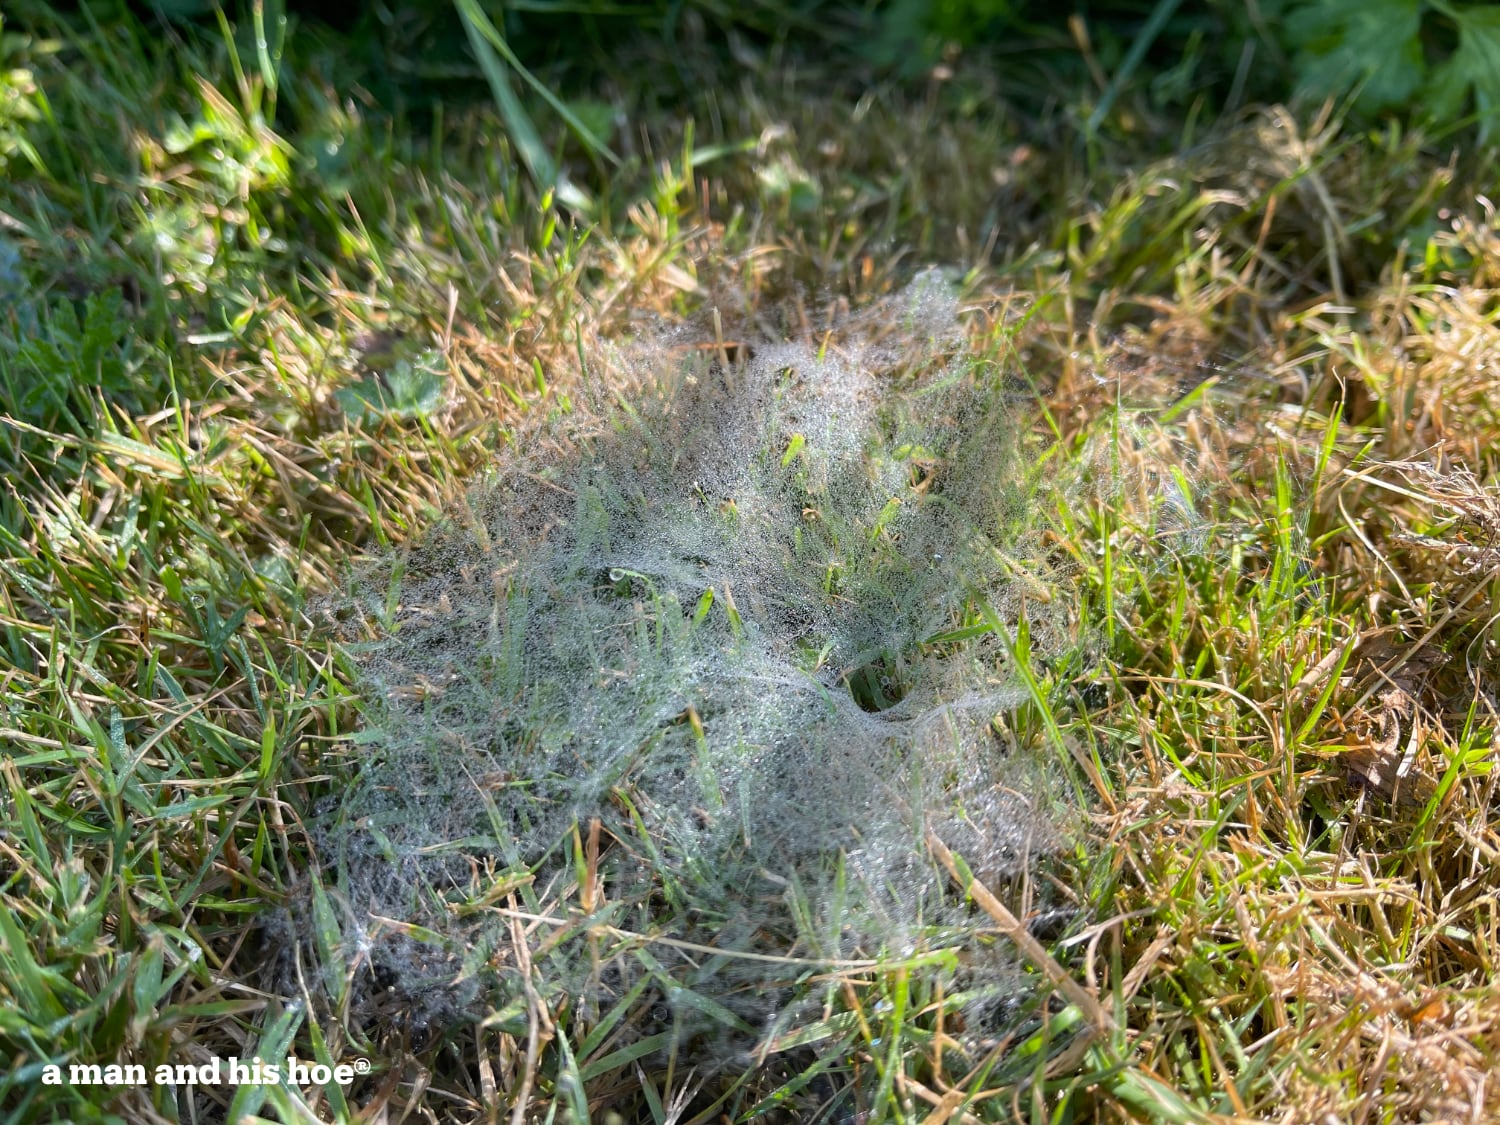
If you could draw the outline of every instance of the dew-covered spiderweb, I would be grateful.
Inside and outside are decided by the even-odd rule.
[[[685,348],[681,334],[645,334],[592,356],[594,404],[540,426],[428,539],[353,579],[336,610],[365,640],[348,645],[365,695],[359,772],[315,820],[324,880],[356,991],[398,991],[403,1009],[426,1017],[503,1012],[519,993],[513,909],[575,917],[587,907],[599,926],[547,948],[546,980],[574,1010],[607,1011],[637,987],[650,1018],[634,1033],[668,1035],[737,1066],[825,1006],[828,987],[807,965],[962,949],[975,1013],[1000,1011],[1021,976],[923,847],[931,827],[992,886],[1022,877],[1060,842],[1053,748],[1018,745],[1005,717],[1029,698],[1015,664],[1065,659],[1079,647],[1076,607],[1047,560],[1037,507],[1045,481],[1030,460],[1014,389],[992,349],[969,339],[950,283],[933,271],[882,304],[838,321],[815,338]],[[588,837],[601,842],[590,872],[581,859]],[[603,385],[629,388],[605,405]],[[710,946],[713,955],[652,938]]]

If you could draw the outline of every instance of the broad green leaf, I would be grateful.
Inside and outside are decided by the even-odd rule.
[[[1450,123],[1466,112],[1469,96],[1472,91],[1481,137],[1488,137],[1493,129],[1500,106],[1500,8],[1482,7],[1451,10],[1459,30],[1459,44],[1453,55],[1435,70],[1425,101],[1428,119],[1439,126]]]
[[[346,415],[360,424],[368,424],[381,420],[409,420],[433,415],[442,409],[448,395],[444,376],[434,369],[435,357],[430,357],[427,363],[399,360],[386,372],[368,377],[355,384],[335,391],[335,398]]]
[[[1340,96],[1359,86],[1358,105],[1367,111],[1376,112],[1408,103],[1422,85],[1427,73],[1420,36],[1422,0],[1317,0],[1296,10],[1286,21],[1286,37],[1290,42],[1303,44],[1298,57],[1302,91],[1317,97]]]

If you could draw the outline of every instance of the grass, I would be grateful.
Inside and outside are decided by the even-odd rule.
[[[773,54],[724,73],[706,52],[681,56],[697,90],[610,137],[626,165],[602,178],[559,138],[546,138],[592,188],[590,221],[533,188],[492,110],[454,104],[422,124],[387,121],[342,79],[337,48],[294,37],[279,64],[248,35],[163,38],[128,20],[49,22],[6,27],[0,62],[0,572],[4,832],[0,836],[0,1105],[10,1120],[370,1119],[416,1112],[440,1120],[808,1120],[863,1113],[867,1120],[1477,1120],[1495,1114],[1497,900],[1494,748],[1496,535],[1493,290],[1500,260],[1492,210],[1474,191],[1494,165],[1489,149],[1448,151],[1396,128],[1359,132],[1335,112],[1275,107],[1216,124],[1209,141],[1102,131],[1087,160],[1054,118],[1016,111],[977,64],[918,88],[872,87]],[[315,623],[315,602],[363,554],[419,538],[481,467],[525,440],[538,416],[585,410],[607,375],[598,347],[648,317],[688,324],[698,343],[737,329],[816,331],[821,301],[864,305],[933,260],[962,269],[974,340],[1013,373],[1038,460],[1081,487],[1045,515],[1056,583],[1077,597],[1096,653],[1087,673],[1028,659],[1024,636],[1009,637],[1031,701],[1003,720],[1015,745],[1065,758],[1083,809],[1073,845],[1044,875],[1073,910],[1056,934],[1026,916],[1031,886],[972,887],[961,854],[948,867],[1052,996],[1014,1038],[976,1043],[939,968],[949,956],[786,966],[822,990],[821,1014],[779,1034],[759,1066],[712,1083],[639,1037],[658,991],[682,986],[676,958],[710,956],[622,919],[597,924],[599,841],[584,824],[566,844],[577,878],[549,888],[512,871],[474,905],[508,921],[515,996],[458,1028],[352,1019],[340,1002],[361,966],[344,954],[336,888],[309,821],[358,760],[361,703],[348,658]],[[45,1064],[176,1063],[292,1052],[307,1060],[373,1062],[350,1088],[44,1086]],[[305,909],[316,949],[290,992],[268,978],[268,917]],[[630,961],[632,986],[592,1011],[563,988],[590,959]]]

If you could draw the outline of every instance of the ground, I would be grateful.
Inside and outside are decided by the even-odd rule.
[[[1233,106],[1212,120],[1170,115],[1129,94],[1085,143],[1077,101],[1020,107],[986,59],[957,54],[914,79],[873,79],[756,45],[623,60],[620,73],[662,77],[633,88],[606,74],[590,102],[619,166],[556,129],[528,156],[514,116],[478,94],[393,118],[312,45],[277,66],[249,28],[186,37],[127,18],[6,29],[0,45],[0,571],[4,831],[0,836],[1,1100],[15,1120],[425,1119],[432,1120],[859,1120],[1482,1121],[1498,1113],[1496,729],[1495,285],[1500,249],[1484,144],[1361,119],[1345,103]],[[1012,613],[986,616],[966,601],[932,651],[1002,634],[1013,705],[994,719],[994,736],[1057,767],[1059,842],[1040,866],[989,879],[934,836],[927,858],[1033,998],[1010,1034],[982,1041],[948,994],[958,945],[820,963],[822,1002],[735,1073],[696,1074],[641,1030],[702,949],[671,929],[660,898],[630,923],[599,921],[601,829],[582,823],[560,846],[574,879],[478,872],[473,902],[506,926],[488,967],[517,984],[517,1002],[420,1023],[353,1003],[364,966],[318,821],[370,759],[374,709],[359,653],[394,606],[330,627],[327,601],[457,519],[469,486],[637,387],[611,349],[647,337],[726,368],[758,341],[817,340],[892,303],[930,266],[955,295],[964,369],[999,371],[1036,487],[1027,496]],[[43,1085],[47,1064],[156,1065],[293,1054],[323,1063],[370,1062],[349,1086]],[[659,966],[590,1004],[564,986],[563,956],[587,975],[619,953]],[[1026,605],[1056,606],[1074,646],[1065,657],[1028,648]],[[866,677],[850,693],[882,706],[884,685]],[[572,187],[538,186],[552,160]]]

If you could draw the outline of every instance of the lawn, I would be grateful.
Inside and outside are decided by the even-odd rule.
[[[624,26],[604,5],[386,6],[336,28],[270,7],[14,4],[0,26],[0,1041],[5,1121],[1479,1122],[1500,1116],[1500,846],[1496,810],[1500,238],[1486,53],[1500,36],[1483,5],[1299,2],[1284,35],[1256,29],[1253,5],[1122,4],[1064,19],[1026,5],[640,5]]]

